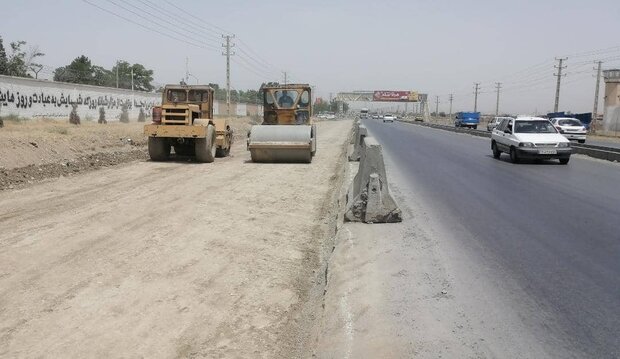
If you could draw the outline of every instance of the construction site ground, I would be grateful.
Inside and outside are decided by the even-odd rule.
[[[0,191],[0,357],[103,357],[190,358],[195,357],[286,358],[307,356],[313,346],[311,335],[320,315],[326,273],[325,262],[331,250],[345,159],[344,155],[352,121],[318,122],[318,150],[312,164],[252,164],[243,139],[250,122],[237,123],[237,139],[230,156],[207,165],[181,159],[157,163],[141,158],[116,166],[38,182]],[[84,130],[82,144],[66,143],[77,151],[62,151],[39,163],[26,160],[39,156],[21,155],[23,162],[7,162],[4,152],[1,165],[6,173],[29,165],[38,166],[103,153],[96,148],[109,145],[99,137],[97,130],[87,131],[94,124],[55,133],[43,129],[40,137],[24,135],[20,143],[14,130],[12,147],[26,146],[23,142],[36,142],[35,149],[46,148],[44,144]],[[108,125],[110,150],[125,149],[128,137],[139,145],[126,147],[144,152],[140,125]],[[85,146],[92,138],[94,149]],[[13,158],[16,152],[3,147]]]
[[[146,138],[143,134],[144,123],[127,123],[111,122],[105,125],[101,125],[94,122],[85,122],[79,126],[52,120],[14,121],[5,121],[5,127],[0,130],[0,190],[19,188],[51,178],[70,176],[87,171],[116,165],[127,162],[147,159]],[[237,141],[243,141],[252,122],[249,117],[230,119]]]

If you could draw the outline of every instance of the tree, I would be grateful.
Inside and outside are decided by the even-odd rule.
[[[28,69],[34,73],[35,74],[35,78],[38,78],[38,73],[43,69],[43,65],[36,62],[35,63],[36,58],[44,56],[45,54],[41,52],[40,51],[38,46],[33,46],[30,50],[26,56],[26,63],[28,67]]]
[[[3,45],[3,41],[1,36],[0,39],[0,75],[7,75],[8,73],[8,61],[5,49]]]
[[[11,42],[11,53],[7,59],[6,74],[11,76],[22,77],[33,77],[28,73],[31,71],[38,75],[43,66],[35,62],[36,58],[44,56],[44,54],[39,51],[38,47],[32,47],[28,52],[22,49],[26,42],[24,41],[18,41],[16,42]]]
[[[81,55],[73,60],[69,65],[57,68],[54,72],[54,81],[93,85],[100,86],[111,86],[111,75],[110,71],[106,70],[102,67],[94,65],[88,57]]]
[[[151,91],[155,88],[152,84],[153,78],[153,70],[149,70],[140,64],[131,64],[125,61],[118,61],[111,71],[112,75],[115,79],[118,72],[118,88],[131,89],[132,87],[132,69],[133,71],[133,89],[141,91]]]

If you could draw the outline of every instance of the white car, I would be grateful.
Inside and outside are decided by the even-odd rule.
[[[498,126],[493,129],[491,137],[491,147],[494,158],[499,159],[502,152],[506,153],[510,155],[511,162],[517,163],[522,159],[559,159],[561,164],[568,164],[572,151],[570,147],[570,141],[559,133],[549,120],[543,118],[533,117],[519,117],[515,119],[509,118],[502,120]]]
[[[511,120],[511,117],[494,117],[487,125],[487,129],[488,131],[492,131],[503,119],[510,118]]]
[[[585,143],[587,131],[584,125],[578,119],[572,118],[565,118],[555,118],[551,119],[552,123],[558,131],[568,139],[571,140],[576,140],[580,143]]]
[[[383,122],[394,122],[395,118],[396,118],[395,116],[390,114],[387,114],[383,116]]]

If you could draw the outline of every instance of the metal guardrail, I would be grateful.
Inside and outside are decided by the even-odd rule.
[[[571,144],[571,148],[573,149],[573,153],[583,154],[595,158],[611,161],[616,161],[620,162],[620,148],[602,146],[598,145],[580,144]],[[475,136],[491,138],[491,132],[483,130],[477,130],[436,124],[398,120],[399,121],[404,123],[411,124],[454,132],[459,133],[465,133]]]

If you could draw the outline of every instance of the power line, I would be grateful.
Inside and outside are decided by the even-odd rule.
[[[193,46],[200,48],[207,49],[211,49],[200,45],[174,36],[143,24],[137,22],[133,20],[112,11],[102,7],[93,3],[88,0],[81,0],[90,5],[114,16],[120,18],[133,24],[143,28],[149,31],[154,32],[167,37],[184,43]]]
[[[216,32],[204,26],[200,23],[196,23],[185,16],[181,17],[173,12],[173,17],[178,21],[182,21],[182,26],[177,23],[172,23],[169,21],[164,19],[162,20],[177,27],[181,27],[187,31],[201,37],[203,36],[215,39],[210,41],[219,41],[219,37],[210,32],[214,32],[218,35],[225,35]],[[237,46],[238,54],[239,57],[244,57],[240,54],[242,53],[246,55],[248,61],[245,61],[248,66],[259,72],[273,72],[268,69],[259,61],[243,49]],[[148,0],[137,0],[139,1],[150,9],[155,10],[163,11],[166,18],[170,17],[170,12],[160,7]],[[194,31],[192,27],[197,28],[202,28],[208,32],[199,33]],[[172,5],[176,9],[180,10],[186,14],[189,14],[176,6]],[[257,65],[253,64],[253,60]],[[163,18],[159,17],[157,18],[161,19]],[[222,30],[227,33],[229,32]],[[145,10],[140,9],[141,11]],[[239,39],[237,39],[238,43]]]
[[[183,37],[185,37],[188,35],[177,30],[176,28],[163,25],[159,22],[155,21],[150,18],[130,9],[119,4],[112,0],[105,0],[108,2],[145,20],[148,21],[175,33]],[[192,42],[198,43],[210,48],[214,49],[218,49],[217,47],[204,42],[200,40],[192,40]],[[165,21],[169,23],[169,21]],[[174,24],[171,25],[175,26]]]
[[[234,36],[235,35],[231,32],[226,30],[216,25],[212,24],[211,24],[196,16],[179,7],[175,4],[167,0],[165,0],[166,3],[171,6],[175,8],[186,15],[187,15],[195,19],[201,23],[201,24],[205,24],[209,25],[214,28],[220,30],[220,32],[218,32],[210,29],[208,30],[218,34]]]
[[[195,31],[191,27],[185,26],[180,26],[176,23],[174,23],[168,20],[169,15],[164,17],[156,15],[151,12],[140,7],[134,5],[130,3],[126,0],[119,0],[126,4],[141,12],[143,12],[157,19],[173,26],[181,28],[191,34],[193,34],[202,39],[203,35]],[[144,4],[152,10],[156,10],[152,7],[147,4],[142,0],[137,0]],[[210,45],[216,48],[217,48],[217,45]],[[215,43],[219,45],[216,41]]]

